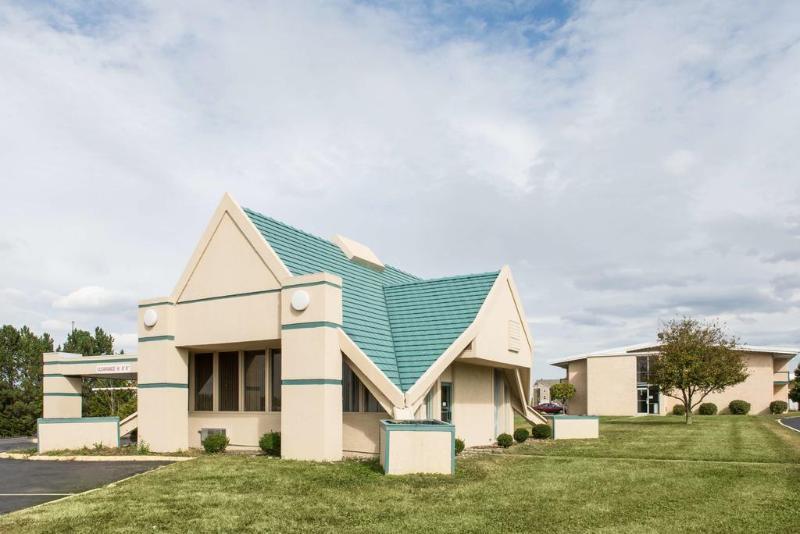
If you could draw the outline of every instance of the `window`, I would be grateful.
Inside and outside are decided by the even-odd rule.
[[[281,412],[281,355],[280,351],[272,351],[270,355],[270,389],[271,393],[270,410],[276,412]]]
[[[343,412],[359,412],[359,396],[360,382],[358,378],[349,367],[346,362],[342,361],[342,392]]]
[[[194,374],[195,394],[194,409],[200,411],[209,411],[213,410],[213,354],[196,354],[194,357]]]
[[[220,352],[218,356],[219,382],[219,405],[218,409],[221,411],[238,411],[239,407],[239,352]]]
[[[637,368],[637,383],[648,383],[650,371],[649,367],[650,360],[648,356],[637,356],[636,360]]]
[[[265,355],[263,351],[245,351],[244,356],[244,411],[265,411]]]
[[[384,412],[383,408],[377,400],[366,387],[362,385],[364,398],[364,412]]]

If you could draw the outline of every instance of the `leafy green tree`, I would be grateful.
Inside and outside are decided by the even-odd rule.
[[[24,435],[33,435],[36,430],[36,419],[42,415],[42,353],[53,351],[53,339],[47,334],[37,335],[26,326],[18,329],[10,325],[4,325],[0,330],[0,437]]]
[[[132,390],[97,389],[101,388],[132,387],[134,381],[109,378],[87,378],[83,379],[83,415],[87,417],[106,416],[117,416],[124,418],[136,411],[136,393]],[[85,356],[108,354],[113,354],[113,346],[114,338],[101,328],[95,327],[94,335],[87,331],[74,329],[69,333],[62,350],[66,352],[81,354]]]
[[[686,424],[692,424],[692,411],[711,393],[720,392],[733,385],[743,382],[748,376],[742,356],[737,352],[738,340],[730,335],[717,322],[703,322],[687,317],[666,322],[658,334],[660,342],[658,354],[651,362],[649,383],[659,386],[663,394],[681,401],[685,408]]]
[[[800,365],[794,370],[795,377],[792,381],[790,387],[789,396],[790,400],[800,403]]]
[[[575,396],[576,390],[574,385],[569,383],[557,383],[550,386],[550,398],[556,400],[563,406],[565,406],[565,413],[566,411],[566,404]]]

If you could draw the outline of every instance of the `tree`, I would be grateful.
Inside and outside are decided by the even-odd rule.
[[[575,385],[568,383],[557,383],[550,386],[550,398],[559,401],[562,406],[565,406],[567,402],[575,396],[576,392]]]
[[[117,416],[124,418],[136,411],[136,391],[126,390],[98,389],[99,388],[129,387],[133,385],[133,381],[109,378],[92,378],[88,377],[83,380],[83,415],[88,417],[101,416]],[[96,327],[93,335],[87,331],[74,329],[69,333],[62,350],[65,352],[76,353],[88,356],[107,354],[113,354],[113,347],[114,337],[105,332],[102,328]]]
[[[0,437],[27,435],[35,435],[36,421],[42,414],[42,353],[53,351],[53,339],[47,334],[37,335],[26,326],[18,329],[10,325],[4,325],[0,330]]]
[[[720,392],[733,385],[743,382],[748,376],[745,364],[741,356],[737,351],[738,340],[728,335],[724,328],[716,322],[702,322],[691,318],[673,319],[664,324],[658,335],[660,342],[657,356],[651,361],[649,383],[658,386],[663,394],[681,401],[685,408],[686,424],[692,424],[692,411],[711,393]]]
[[[789,395],[790,400],[800,403],[800,365],[794,370],[795,378],[791,381]]]

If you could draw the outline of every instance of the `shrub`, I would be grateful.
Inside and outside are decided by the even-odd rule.
[[[201,442],[207,454],[208,453],[217,453],[224,452],[229,443],[229,438],[221,433],[213,434],[206,437],[207,438]]]
[[[784,401],[777,400],[771,402],[769,406],[770,412],[773,414],[781,414],[787,411],[788,407],[787,403]]]
[[[275,456],[280,456],[281,450],[281,437],[280,432],[270,432],[265,434],[260,438],[259,443],[260,448],[266,453]]]
[[[510,447],[513,443],[513,438],[510,434],[502,433],[497,438],[497,444],[502,447],[506,448]]]
[[[458,455],[462,453],[465,448],[465,443],[463,439],[457,438],[455,440],[455,454]]]
[[[674,404],[672,411],[672,415],[680,416],[684,416],[686,413],[685,406],[682,404],[676,404],[675,406]]]
[[[148,443],[143,440],[139,442],[137,442],[137,454],[142,455],[146,455],[150,454],[150,448]]]
[[[519,428],[521,429],[516,429],[513,435],[514,440],[520,443],[524,443],[529,438],[530,434],[528,430],[523,428]]]
[[[729,407],[730,413],[736,415],[745,415],[750,411],[751,405],[747,402],[743,400],[734,400],[730,402]]]
[[[700,415],[715,415],[718,410],[716,404],[712,403],[702,403],[697,410]]]
[[[552,432],[550,426],[546,424],[537,424],[532,427],[532,434],[533,438],[538,439],[547,439],[551,436]]]

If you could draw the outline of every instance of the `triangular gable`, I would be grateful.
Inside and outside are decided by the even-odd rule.
[[[258,232],[239,206],[229,195],[225,194],[208,225],[171,296],[172,302],[219,296],[238,294],[277,288],[291,275],[278,256]]]

